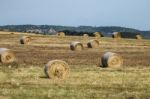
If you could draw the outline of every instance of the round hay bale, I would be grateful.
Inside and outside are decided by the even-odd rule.
[[[99,47],[99,41],[97,40],[90,40],[87,44],[88,48],[95,48]]]
[[[31,37],[27,36],[23,36],[20,40],[20,43],[23,44],[29,44],[31,41]]]
[[[60,32],[56,34],[58,35],[56,36],[65,37],[65,33],[64,32]]]
[[[75,41],[77,42],[72,42],[70,45],[70,49],[74,51],[80,51],[84,49],[83,44],[79,42]]]
[[[102,59],[101,57],[102,67],[106,67],[117,68],[121,67],[123,64],[123,60],[121,56],[115,53],[110,52],[106,52],[102,57]]]
[[[0,62],[5,63],[11,63],[15,61],[15,57],[14,53],[10,50],[6,48],[0,48]]]
[[[140,40],[143,39],[141,35],[136,35],[136,39]]]
[[[99,32],[95,32],[94,35],[96,38],[100,38],[101,37],[101,33]]]
[[[84,39],[85,38],[88,38],[90,36],[87,34],[83,34]]]
[[[51,61],[50,61],[46,64],[44,69],[46,76],[50,78],[51,79],[66,79],[64,78],[68,77],[69,73],[69,69],[70,71],[69,66],[66,62],[59,60],[53,60]]]
[[[121,38],[121,36],[120,32],[115,32],[112,34],[112,38],[117,38],[117,39]]]

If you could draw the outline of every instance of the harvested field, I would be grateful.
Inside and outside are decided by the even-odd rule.
[[[0,63],[0,97],[3,97],[3,99],[11,98],[16,99],[24,98],[39,99],[37,98],[67,99],[73,98],[88,99],[94,98],[101,99],[109,99],[107,98],[116,99],[148,99],[150,96],[150,77],[150,40],[123,39],[116,40],[112,38],[108,38],[104,37],[99,39],[100,45],[97,49],[87,49],[87,43],[82,37],[76,36],[66,36],[62,38],[55,36],[47,36],[31,34],[27,34],[15,33],[12,35],[8,32],[9,33],[0,32],[0,48],[6,48],[10,49],[14,52],[17,59],[15,63],[9,64],[4,64]],[[56,59],[65,61],[69,64],[70,68],[70,76],[65,80],[59,80],[57,81],[46,78],[43,70],[46,63],[51,60],[56,60]],[[96,66],[100,64],[100,60],[101,56],[108,51],[117,53],[123,57],[124,63],[122,68],[118,69],[102,68]],[[70,51],[70,42],[77,41],[83,43],[84,47],[84,51]],[[20,45],[19,39],[23,36],[29,36],[32,38],[32,42],[27,45]],[[89,37],[89,39],[94,39],[94,37]]]

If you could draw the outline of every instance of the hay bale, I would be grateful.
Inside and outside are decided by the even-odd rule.
[[[52,79],[65,79],[69,74],[69,66],[66,62],[59,60],[53,60],[51,61],[50,61],[46,64],[44,69],[46,76]]]
[[[84,39],[85,38],[88,38],[90,36],[87,34],[83,34]]]
[[[70,49],[74,51],[80,51],[84,49],[83,44],[79,42],[75,41],[77,42],[72,42],[70,45]]]
[[[56,34],[58,35],[56,36],[65,37],[65,33],[64,32],[60,32]]]
[[[99,41],[97,40],[90,40],[87,44],[88,48],[95,48],[99,47]]]
[[[143,39],[141,35],[136,35],[136,39],[140,40]]]
[[[104,35],[100,32],[95,32],[94,35],[96,38],[104,37],[102,36]]]
[[[14,53],[10,50],[6,48],[0,48],[0,62],[5,63],[11,63],[15,61],[15,57]]]
[[[119,32],[115,32],[112,34],[112,38],[115,38],[120,39],[121,37],[121,33]]]
[[[83,40],[86,42],[88,40],[89,36],[88,34],[83,34]]]
[[[31,37],[27,36],[23,36],[20,40],[20,43],[23,44],[29,44],[31,41]]]
[[[102,67],[106,67],[117,68],[121,67],[123,64],[123,60],[121,56],[115,53],[110,52],[106,52],[102,57],[102,59],[101,57]]]
[[[95,32],[94,35],[96,38],[100,38],[101,37],[100,32]]]

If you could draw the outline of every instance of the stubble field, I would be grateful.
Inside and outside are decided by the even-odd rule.
[[[68,36],[64,37],[50,36],[46,36],[42,35],[14,33],[15,34],[0,32],[0,47],[2,48],[4,47],[13,50],[15,54],[17,59],[15,63],[9,64],[4,64],[0,63],[0,99],[47,99],[49,98],[54,99],[90,99],[94,98],[101,99],[150,99],[150,40],[145,40],[125,39],[115,40],[111,38],[99,38],[100,44],[99,48],[94,49],[88,48],[86,44],[88,40],[95,38],[93,37],[85,38],[77,36]],[[70,74],[68,79],[62,80],[54,80],[46,78],[43,69],[45,64],[49,61],[54,59],[64,60],[69,64],[70,68]],[[104,52],[108,51],[114,52],[119,54],[123,57],[124,61],[124,65],[120,69],[100,68],[98,64],[101,64],[100,59]],[[75,52],[70,50],[69,45],[73,41],[81,41],[84,45],[84,50]],[[19,40],[23,35],[28,35],[32,37],[32,42],[28,45],[20,45]]]

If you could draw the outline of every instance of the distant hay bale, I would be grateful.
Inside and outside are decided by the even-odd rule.
[[[95,32],[94,35],[96,38],[100,38],[101,37],[99,33],[100,32]]]
[[[143,39],[141,35],[136,35],[136,39],[140,40]]]
[[[82,43],[75,41],[77,42],[72,42],[70,45],[70,49],[74,51],[80,51],[84,49],[82,48],[84,48]]]
[[[11,32],[10,34],[16,34],[12,32]]]
[[[27,36],[23,36],[20,40],[20,43],[23,44],[29,44],[31,41],[31,37]]]
[[[87,44],[88,48],[95,48],[99,47],[99,41],[97,40],[90,40]]]
[[[65,37],[65,33],[64,32],[60,32],[56,34],[58,35],[56,36]]]
[[[121,33],[119,32],[115,32],[112,34],[112,38],[115,38],[120,39],[121,37]]]
[[[51,79],[65,79],[69,74],[69,66],[66,62],[59,60],[54,60],[50,61],[46,64],[44,69],[46,76],[50,78]]]
[[[100,32],[95,32],[94,35],[97,39],[98,38],[103,37],[102,33]]]
[[[84,39],[85,38],[88,38],[90,36],[87,34],[83,34]]]
[[[83,40],[86,41],[88,40],[89,36],[88,34],[83,34]]]
[[[115,53],[110,52],[106,52],[102,57],[102,59],[101,57],[102,67],[106,67],[117,68],[121,67],[123,64],[123,60],[121,56]]]
[[[11,63],[15,61],[15,56],[13,52],[9,49],[5,48],[0,48],[0,62],[5,63]]]

